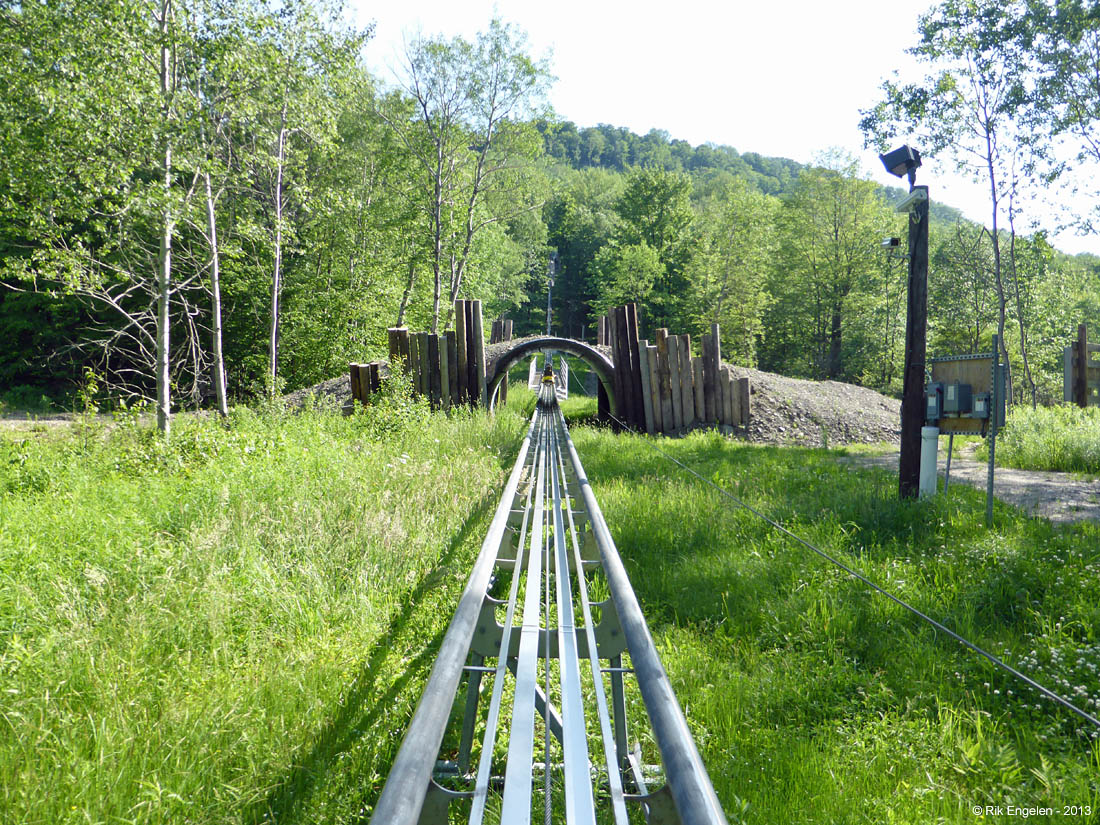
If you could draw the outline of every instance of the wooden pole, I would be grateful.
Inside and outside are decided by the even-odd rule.
[[[908,248],[910,252],[909,263],[908,292],[902,403],[899,472],[899,497],[904,498],[916,498],[918,494],[921,439],[921,429],[924,423],[924,386],[926,362],[927,302],[928,244],[929,203],[926,186],[912,186],[910,191],[924,190],[925,198],[917,203],[909,216]]]
[[[723,417],[725,408],[725,384],[721,379],[720,371],[722,366],[721,355],[720,325],[716,323],[711,325],[713,370],[713,376],[715,395],[715,420],[716,424]]]
[[[473,300],[472,305],[473,318],[472,333],[474,346],[475,388],[477,404],[483,406],[487,409],[488,405],[486,395],[486,368],[482,319],[482,304],[480,300]]]
[[[466,301],[461,299],[455,301],[456,373],[457,392],[455,400],[456,404],[466,403],[469,397],[468,386],[468,347]]]
[[[358,363],[350,363],[349,368],[351,389],[351,393],[353,401],[363,401],[363,397],[361,389],[358,367]]]
[[[682,404],[684,423],[684,429],[690,429],[695,423],[693,373],[691,363],[690,335],[683,334],[679,336],[680,375],[682,395]]]
[[[634,425],[636,429],[643,429],[647,426],[644,411],[644,401],[641,376],[638,320],[636,303],[629,303],[624,308],[624,314],[626,322],[627,346],[628,355],[630,360],[630,386],[632,397],[632,405],[634,416]]]
[[[432,402],[431,391],[431,363],[429,339],[430,335],[427,331],[417,333],[418,349],[418,384],[420,394]]]
[[[722,371],[723,375],[725,411],[726,426],[733,427],[739,419],[739,402],[735,390],[735,383],[733,375],[729,367],[723,367]]]
[[[412,387],[413,393],[419,395],[420,391],[419,378],[419,339],[416,333],[412,333],[409,337],[409,347],[408,374]]]
[[[615,367],[615,392],[619,408],[618,419],[627,426],[633,426],[632,394],[630,390],[630,367],[627,346],[625,314],[623,307],[615,307],[609,313],[609,330],[613,360]]]
[[[727,377],[727,394],[728,422],[730,427],[736,427],[740,425],[741,415],[740,396],[738,392],[737,384],[737,380],[733,374],[732,369],[728,367],[724,369]]]
[[[440,365],[439,334],[428,334],[428,389],[431,403],[434,408],[438,408],[441,404],[442,396],[441,388],[442,384],[442,375]]]
[[[700,425],[704,425],[708,422],[705,413],[704,384],[704,365],[702,357],[692,358],[693,380],[695,415],[697,421]]]
[[[715,377],[713,367],[713,340],[710,333],[706,333],[702,337],[703,392],[704,404],[704,414],[703,419],[706,424],[713,425],[716,419],[715,402]]]
[[[370,363],[369,368],[369,374],[370,378],[369,383],[370,391],[372,394],[381,390],[381,380],[382,362],[375,361]]]
[[[684,412],[682,404],[682,394],[679,351],[680,343],[680,337],[676,335],[670,335],[667,339],[667,355],[669,367],[669,376],[673,417],[673,425],[675,432],[680,433],[684,427]]]
[[[387,328],[389,359],[392,368],[397,369],[399,362],[404,362],[407,367],[408,333],[406,328]],[[402,338],[404,338],[404,349],[402,349]]]
[[[647,355],[648,341],[643,339],[639,344],[641,385],[643,394],[642,398],[646,432],[651,435],[655,434],[654,417],[651,392],[650,373]],[[645,363],[641,364],[642,356],[646,356]]]
[[[1075,345],[1076,351],[1076,361],[1077,369],[1075,375],[1075,385],[1074,392],[1076,403],[1080,408],[1086,408],[1088,404],[1088,369],[1089,357],[1086,325],[1082,323],[1078,328],[1078,339]]]
[[[673,412],[671,389],[670,385],[668,332],[667,328],[661,328],[656,331],[656,343],[658,358],[659,393],[661,401],[661,411],[664,433],[670,433],[675,431],[675,420]]]
[[[660,391],[660,374],[658,358],[658,349],[656,345],[646,345],[645,364],[649,372],[651,406],[653,413],[655,433],[664,433],[664,423]]]
[[[448,330],[444,332],[446,354],[448,366],[448,387],[449,403],[453,405],[461,403],[458,386],[457,347],[456,334],[454,330]]]
[[[738,393],[740,401],[740,417],[739,424],[743,427],[748,426],[751,418],[751,403],[750,398],[751,394],[750,381],[748,377],[742,377],[738,379]]]

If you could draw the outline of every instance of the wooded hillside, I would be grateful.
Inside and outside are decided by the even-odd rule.
[[[557,334],[590,337],[594,319],[610,305],[638,301],[644,336],[660,325],[696,334],[720,322],[723,351],[736,363],[795,376],[841,379],[896,393],[900,381],[905,265],[882,254],[881,238],[906,233],[891,205],[899,193],[867,180],[845,152],[831,149],[813,167],[711,144],[694,147],[657,130],[643,136],[607,124],[585,129],[553,116],[545,103],[552,67],[530,55],[523,32],[496,19],[475,40],[428,38],[412,43],[390,87],[364,68],[371,32],[349,29],[339,4],[302,3],[273,8],[258,0],[91,0],[81,3],[0,5],[0,392],[9,406],[33,404],[44,394],[62,404],[80,382],[94,382],[104,395],[154,400],[165,427],[174,408],[216,405],[312,384],[384,352],[386,326],[444,328],[456,297],[480,298],[490,315],[515,318],[517,335],[544,328],[548,261],[556,253],[552,327]],[[1017,398],[1048,400],[1061,395],[1061,350],[1079,322],[1100,323],[1100,258],[1059,254],[1018,215],[1006,228],[984,229],[939,203],[933,208],[929,344],[932,353],[976,350],[1003,327]],[[880,108],[868,133],[901,114]],[[1079,43],[1088,29],[1041,41]]]

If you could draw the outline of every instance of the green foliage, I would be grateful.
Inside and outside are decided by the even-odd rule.
[[[1015,408],[1007,420],[1005,429],[998,436],[996,457],[998,464],[1022,469],[1100,474],[1100,410],[1093,407],[1084,409],[1069,405],[1034,409],[1023,405]]]
[[[182,415],[168,440],[133,415],[90,431],[0,432],[0,713],[7,733],[0,739],[0,821],[65,823],[125,820],[144,823],[346,822],[363,815],[364,798],[376,793],[400,742],[392,733],[406,726],[493,509],[525,420],[505,409],[495,417],[410,414],[395,422],[408,403],[396,389],[379,404],[351,416],[320,410],[292,414],[235,409],[228,420]]]
[[[973,822],[972,806],[1020,796],[1037,805],[1093,804],[1100,749],[1093,729],[896,606],[678,469],[639,439],[580,429],[573,436],[718,795],[733,822]],[[981,528],[983,493],[963,488],[930,504],[898,501],[894,474],[854,469],[824,451],[735,445],[713,434],[696,434],[658,446],[774,519],[1041,682],[1091,709],[1100,696],[1095,664],[1100,627],[1097,524],[1055,528],[1003,507],[992,532]],[[642,738],[643,755],[657,754],[652,742]]]

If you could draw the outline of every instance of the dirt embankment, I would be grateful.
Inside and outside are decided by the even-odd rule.
[[[751,442],[811,446],[833,446],[855,443],[900,443],[900,401],[866,388],[834,381],[821,382],[790,378],[744,367],[732,367],[738,377],[748,376],[751,387],[751,418],[744,437]]]

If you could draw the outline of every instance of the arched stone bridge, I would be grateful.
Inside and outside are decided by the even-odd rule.
[[[615,369],[609,347],[592,345],[578,340],[544,335],[526,337],[488,345],[485,350],[487,395],[493,405],[497,389],[507,375],[509,369],[517,363],[547,349],[565,353],[580,358],[595,371],[607,394],[612,414],[618,414],[621,409],[614,390],[615,383],[614,378]]]

